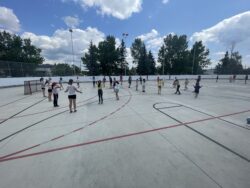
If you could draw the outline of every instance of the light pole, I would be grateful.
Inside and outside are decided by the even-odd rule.
[[[74,54],[73,41],[72,36],[73,30],[71,29],[69,29],[70,34],[71,32],[71,36],[72,50],[72,63],[74,67],[74,76],[76,74],[75,70],[74,59]]]
[[[194,72],[194,66],[195,58],[196,46],[194,46],[193,60],[192,69],[192,76]]]
[[[123,33],[122,35],[124,43],[125,45],[125,41],[128,35],[128,33]],[[125,77],[126,75],[126,64],[124,68],[125,68]],[[126,49],[125,48],[125,50],[126,50]]]

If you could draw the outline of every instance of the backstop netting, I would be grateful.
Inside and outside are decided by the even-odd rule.
[[[33,93],[36,92],[41,91],[41,82],[38,80],[31,80],[29,81],[24,81],[24,95],[28,95]]]

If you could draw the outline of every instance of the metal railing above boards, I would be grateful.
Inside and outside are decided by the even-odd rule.
[[[50,76],[51,70],[51,66],[53,65],[42,65],[34,63],[17,62],[13,61],[6,61],[0,60],[0,77],[20,77],[39,76]]]

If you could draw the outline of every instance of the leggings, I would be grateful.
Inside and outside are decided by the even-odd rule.
[[[103,101],[103,93],[102,89],[98,89],[98,90],[99,103],[102,103]]]
[[[53,100],[54,98],[53,103],[55,107],[58,106],[58,94],[53,94]]]

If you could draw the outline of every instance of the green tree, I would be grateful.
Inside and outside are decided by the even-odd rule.
[[[156,71],[156,66],[155,68],[156,65],[153,55],[151,51],[150,50],[147,56],[147,61],[149,69],[148,70],[148,75],[154,75]]]
[[[187,72],[188,62],[188,54],[189,56],[187,37],[188,36],[184,35],[179,36],[170,34],[165,38],[164,39],[163,44],[160,49],[158,53],[158,60],[161,64],[162,68],[164,71],[164,73],[175,74],[180,74],[185,73]]]
[[[127,69],[128,63],[126,61],[126,57],[127,53],[125,43],[123,39],[121,43],[122,44],[118,47],[117,51],[118,55],[118,70],[119,68],[118,72],[119,70],[118,74],[123,75],[125,73],[125,69]]]
[[[69,76],[74,75],[74,69],[68,64],[55,64],[53,68],[52,69],[52,74],[58,76]]]
[[[137,66],[137,73],[140,75],[148,75],[149,73],[148,55],[147,52],[145,45],[143,45],[141,51],[140,49],[140,54]]]
[[[37,48],[33,45],[31,44],[31,40],[29,39],[24,39],[23,42],[23,47],[22,49],[23,53],[22,57],[23,55],[23,61],[28,63],[32,63],[41,64],[43,63],[44,59],[41,55],[41,49]]]
[[[138,74],[141,75],[147,75],[149,73],[148,56],[145,44],[144,43],[140,38],[136,38],[132,44],[131,49],[131,54],[133,58],[133,63],[137,65],[136,69]]]
[[[88,52],[84,54],[84,55],[81,59],[83,63],[89,71],[88,75],[99,75],[100,73],[100,65],[98,61],[98,48],[94,45],[93,44],[91,40],[88,50]]]
[[[142,55],[142,52],[145,46],[145,45],[140,38],[136,38],[132,44],[131,49],[130,47],[131,51],[131,54],[134,60],[134,63],[137,64],[139,60],[141,55]]]
[[[242,56],[238,53],[240,52],[231,52],[231,55],[229,55],[228,51],[227,51],[224,56],[217,65],[215,69],[215,72],[218,74],[238,74],[243,72],[242,60]]]
[[[6,75],[17,76],[23,76],[34,75],[34,70],[36,69],[37,65],[43,63],[44,59],[41,55],[41,49],[38,48],[31,44],[31,40],[29,39],[22,39],[20,36],[11,34],[5,31],[1,32],[0,33],[0,60],[4,61],[0,64],[1,69],[5,67],[8,67],[8,72],[10,72]],[[4,62],[7,64],[8,65],[4,65]]]
[[[188,73],[197,74],[201,74],[203,69],[209,65],[210,64],[211,64],[209,57],[208,59],[209,51],[202,43],[202,41],[198,41],[200,42],[195,42],[190,52],[189,57],[189,62],[187,70]],[[190,67],[192,67],[191,71],[190,68]]]
[[[4,61],[10,60],[10,50],[11,48],[10,43],[11,45],[12,38],[11,34],[5,31],[1,32],[0,33],[0,59],[2,60],[6,60]]]
[[[111,75],[115,73],[118,69],[118,55],[117,50],[115,46],[116,42],[115,43],[115,38],[112,36],[107,36],[105,40],[99,43],[98,48],[99,55],[98,57],[100,64],[101,69],[101,73],[104,75]]]
[[[23,39],[19,36],[10,34],[5,31],[1,32],[0,33],[0,60],[11,61],[19,62],[32,63],[39,64],[43,63],[44,59],[41,55],[41,49],[38,48],[31,44],[31,40],[29,39]]]
[[[71,68],[72,68],[75,75],[80,75],[81,73],[81,71],[79,67],[75,65],[72,65]]]

